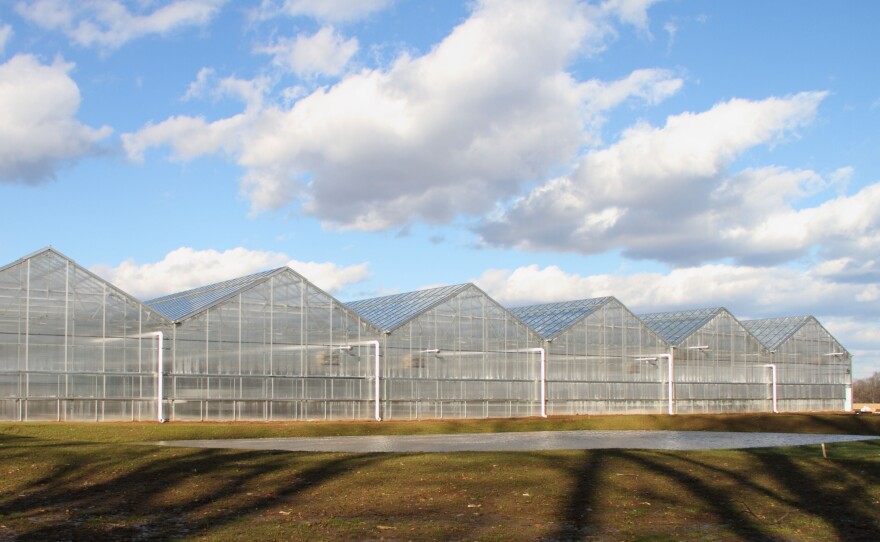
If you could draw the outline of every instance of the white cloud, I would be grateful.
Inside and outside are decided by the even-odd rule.
[[[117,48],[132,40],[153,34],[166,34],[183,27],[207,25],[227,0],[175,0],[148,12],[144,10],[132,12],[129,7],[118,0],[30,0],[18,2],[16,9],[21,16],[44,28],[63,32],[76,44],[87,47]],[[149,7],[153,2],[142,3]]]
[[[185,101],[209,96],[215,99],[226,97],[238,99],[246,104],[246,109],[243,113],[211,123],[202,118],[183,116],[172,117],[158,124],[149,123],[136,133],[121,134],[121,140],[128,157],[135,162],[142,162],[146,151],[152,147],[160,145],[170,140],[176,141],[173,150],[173,157],[178,160],[189,160],[201,155],[219,152],[234,154],[237,148],[236,143],[240,134],[246,131],[257,118],[255,114],[262,108],[263,100],[269,85],[268,78],[259,78],[252,80],[244,80],[231,77],[218,79],[212,68],[202,68],[181,99]]]
[[[310,36],[300,35],[293,39],[280,39],[275,44],[258,49],[258,51],[273,55],[273,63],[286,71],[293,72],[300,76],[328,75],[335,76],[341,74],[351,58],[358,50],[358,42],[356,38],[347,39],[329,26],[325,26]]]
[[[843,279],[845,274],[851,282],[860,275],[874,281],[880,279],[880,267],[873,263],[880,258],[880,218],[876,211],[880,205],[880,183],[867,186],[851,196],[840,195],[817,206],[797,210],[780,206],[775,212],[768,212],[763,217],[757,218],[747,227],[721,231],[722,235],[732,238],[750,253],[757,254],[796,250],[802,252],[813,246],[820,247],[823,258],[834,259],[846,258],[847,263],[835,276]]]
[[[673,73],[668,70],[658,69],[641,69],[633,72],[625,78],[610,82],[606,82],[598,80],[590,80],[581,85],[585,106],[587,138],[588,142],[594,144],[600,144],[599,130],[606,120],[604,114],[623,103],[629,101],[637,101],[646,105],[655,105],[678,92],[683,84],[682,79],[674,77]]]
[[[340,22],[352,21],[364,18],[371,14],[382,10],[391,5],[395,0],[263,0],[259,12],[263,18],[283,14],[294,16],[308,16],[321,21]]]
[[[62,165],[96,152],[96,144],[111,133],[110,127],[94,129],[78,122],[75,117],[80,103],[80,94],[77,84],[67,75],[74,65],[57,60],[51,65],[42,64],[34,55],[18,54],[0,66],[0,128],[0,181],[36,183],[53,178],[56,170]]]
[[[172,117],[158,124],[148,124],[135,134],[122,134],[121,138],[123,146],[129,158],[137,162],[143,161],[146,150],[173,138],[176,142],[173,153],[175,158],[181,160],[188,160],[204,154],[217,152],[224,149],[229,150],[229,143],[235,135],[249,120],[246,115],[240,115],[209,124],[204,119],[184,116]]]
[[[880,317],[880,307],[856,299],[865,289],[864,285],[835,283],[812,271],[717,264],[675,269],[667,273],[608,274],[583,276],[566,272],[555,266],[541,267],[534,265],[511,270],[495,269],[486,271],[475,283],[500,302],[509,306],[614,295],[636,311],[674,310],[711,306],[724,306],[743,316],[762,317],[806,313],[810,314],[843,315],[861,314],[873,318]]]
[[[287,265],[327,292],[333,293],[338,292],[350,285],[364,281],[370,275],[367,262],[349,266],[343,266],[330,262],[304,262],[296,260],[290,260]]]
[[[678,25],[675,21],[671,20],[664,24],[663,29],[667,33],[668,38],[667,43],[667,53],[670,52],[675,42],[676,37],[678,33]]]
[[[247,108],[253,110],[259,110],[262,106],[265,95],[269,92],[271,81],[269,77],[259,77],[251,80],[241,79],[233,77],[219,78],[213,68],[203,67],[198,72],[196,78],[189,86],[182,98],[183,101],[206,98],[216,99],[229,98],[237,99],[246,104]]]
[[[196,250],[189,247],[181,247],[170,252],[159,262],[139,264],[129,259],[116,266],[96,265],[90,270],[139,299],[149,299],[284,266],[288,266],[324,290],[332,293],[352,284],[362,281],[369,276],[368,264],[364,263],[350,266],[340,266],[331,262],[305,262],[291,259],[282,253],[250,250],[240,247],[223,251],[211,250]]]
[[[880,304],[863,296],[877,286],[832,282],[816,270],[802,271],[792,269],[721,265],[712,265],[676,269],[666,273],[609,274],[585,276],[567,272],[556,266],[541,267],[533,265],[514,269],[489,269],[473,282],[505,306],[514,306],[599,297],[613,295],[636,313],[724,306],[740,319],[813,314],[855,357],[855,377],[868,375],[880,368]]]
[[[514,196],[524,184],[543,177],[574,159],[587,138],[583,130],[606,109],[633,97],[653,103],[676,91],[682,83],[663,70],[644,70],[609,85],[579,83],[564,69],[575,55],[600,51],[613,33],[609,18],[618,12],[569,1],[538,3],[527,0],[486,0],[477,4],[471,16],[424,57],[400,56],[389,69],[366,70],[348,76],[333,87],[320,88],[287,107],[267,106],[226,133],[230,118],[209,124],[201,119],[174,118],[125,137],[136,157],[147,147],[169,144],[177,157],[190,157],[194,141],[213,140],[201,152],[229,149],[246,172],[241,188],[255,212],[281,208],[300,197],[304,209],[333,227],[368,230],[402,227],[419,220],[441,224],[461,214],[483,214],[499,200]]]
[[[487,243],[533,250],[560,250],[594,254],[622,246],[627,255],[684,264],[726,257],[747,257],[751,253],[732,240],[737,228],[751,228],[770,212],[791,212],[790,201],[822,189],[826,183],[814,172],[774,168],[752,169],[731,176],[726,169],[733,160],[752,147],[775,143],[811,121],[826,93],[808,92],[782,98],[770,98],[758,101],[734,99],[700,113],[685,113],[669,117],[662,128],[639,124],[625,131],[619,141],[608,147],[587,152],[571,175],[549,181],[515,202],[499,216],[478,228]],[[732,242],[725,244],[717,241],[726,234]],[[596,217],[602,217],[601,228],[593,227]]]
[[[14,33],[12,27],[7,24],[0,24],[0,56],[5,55],[5,49],[7,44],[11,39]]]
[[[604,10],[617,16],[621,21],[632,25],[639,29],[647,32],[648,28],[648,24],[647,9],[658,0],[607,0],[601,5]]]

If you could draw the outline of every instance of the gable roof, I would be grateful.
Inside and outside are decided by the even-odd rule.
[[[807,324],[814,323],[827,333],[841,349],[846,350],[821,324],[814,316],[809,315],[795,316],[748,320],[740,322],[769,350],[774,350],[794,335]]]
[[[638,315],[646,326],[672,345],[677,345],[706,324],[712,319],[723,312],[729,313],[726,309],[719,307],[679,311],[662,312]]]
[[[546,340],[554,338],[579,321],[592,314],[611,301],[616,301],[615,297],[604,297],[580,300],[551,303],[509,308],[507,309]]]
[[[204,286],[152,299],[145,302],[146,305],[175,321],[180,321],[222,302],[238,293],[266,280],[276,274],[287,270],[293,272],[287,267],[282,267]]]
[[[475,287],[469,283],[439,287],[398,294],[348,302],[344,304],[355,311],[361,316],[385,331],[393,331],[423,313],[448,300],[469,287]]]
[[[794,316],[790,317],[771,318],[742,321],[742,323],[763,345],[769,349],[774,349],[797,332],[802,327],[813,317],[807,316]]]
[[[78,274],[82,274],[90,280],[102,285],[114,292],[121,298],[143,308],[161,320],[169,321],[166,315],[150,306],[79,264],[75,261],[52,247],[49,246],[22,257],[15,261],[0,267],[0,273],[4,272],[29,261],[31,262],[30,271],[32,276],[38,276],[60,271],[63,264],[73,266]]]

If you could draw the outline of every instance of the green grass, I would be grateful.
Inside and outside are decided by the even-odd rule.
[[[169,439],[516,431],[551,429],[665,429],[858,433],[880,436],[880,416],[822,415],[782,415],[770,416],[614,416],[511,420],[412,422],[221,424],[0,424],[0,540],[32,540],[448,540],[875,540],[880,527],[880,440],[827,445],[828,460],[817,446],[731,451],[678,452],[617,450],[432,454],[336,454],[158,448],[135,443]]]

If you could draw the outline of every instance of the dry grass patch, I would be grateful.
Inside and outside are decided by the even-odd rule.
[[[874,540],[880,527],[880,440],[828,445],[829,459],[823,459],[819,446],[733,451],[679,452],[615,450],[436,454],[333,454],[154,448],[128,443],[173,438],[222,438],[295,435],[403,433],[561,429],[638,429],[787,430],[880,434],[880,420],[858,416],[791,416],[771,417],[603,417],[530,420],[333,424],[7,424],[0,427],[0,540],[401,540],[770,540]]]

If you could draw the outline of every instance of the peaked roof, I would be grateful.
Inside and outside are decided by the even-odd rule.
[[[439,287],[392,295],[348,302],[344,304],[355,311],[361,316],[385,331],[391,331],[401,326],[419,315],[444,302],[469,287],[475,288],[471,283]]]
[[[60,270],[58,266],[51,263],[51,258],[65,262],[75,267],[78,273],[82,273],[98,283],[105,285],[121,297],[131,302],[144,307],[150,312],[155,314],[159,319],[168,320],[165,314],[149,306],[83,266],[67,256],[50,246],[44,248],[22,257],[15,261],[0,267],[0,273],[29,261],[38,263],[37,267],[31,266],[31,273],[48,273]]]
[[[646,326],[672,345],[677,345],[707,323],[717,315],[729,311],[720,307],[708,308],[680,311],[662,312],[638,315]]]
[[[588,299],[551,303],[511,308],[507,309],[539,334],[545,339],[552,339],[577,322],[593,313],[611,301],[617,301],[613,296]]]
[[[267,279],[275,274],[290,269],[286,267],[281,267],[189,290],[172,294],[146,301],[146,305],[175,321],[179,321],[202,311]]]
[[[741,322],[767,349],[774,350],[798,332],[801,328],[810,323],[814,323],[824,330],[838,345],[841,349],[846,350],[821,324],[814,316],[808,315],[797,316],[770,318],[763,319],[747,320]]]
[[[792,336],[812,318],[811,316],[794,316],[790,317],[771,318],[742,321],[742,323],[763,345],[769,349],[774,349],[783,342]]]

